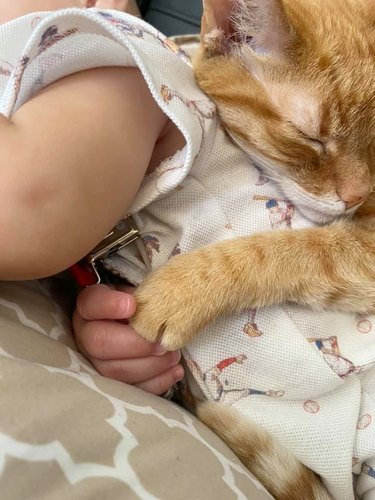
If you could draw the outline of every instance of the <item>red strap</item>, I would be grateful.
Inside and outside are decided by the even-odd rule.
[[[82,288],[92,285],[97,284],[97,277],[92,269],[82,263],[77,263],[70,267],[69,269],[73,277],[78,284]]]

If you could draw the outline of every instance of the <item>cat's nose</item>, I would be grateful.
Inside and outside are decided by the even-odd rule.
[[[367,199],[369,195],[369,191],[367,189],[365,190],[351,191],[339,193],[339,195],[341,199],[345,204],[346,210],[350,209],[354,207],[363,203]]]
[[[336,186],[336,191],[341,200],[345,203],[345,209],[348,210],[353,208],[365,202],[368,198],[372,190],[372,181],[369,169],[366,162],[345,157],[343,157],[337,166],[335,174]]]

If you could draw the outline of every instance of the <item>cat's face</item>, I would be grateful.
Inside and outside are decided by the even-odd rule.
[[[239,0],[207,0],[206,5],[203,41],[204,48],[197,60],[195,68],[198,82],[217,104],[222,119],[231,135],[282,188],[287,196],[310,218],[318,222],[327,222],[340,215],[352,212],[367,199],[375,184],[375,4],[372,0]],[[233,17],[228,23],[228,15]]]

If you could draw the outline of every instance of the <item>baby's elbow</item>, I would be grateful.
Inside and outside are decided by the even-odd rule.
[[[7,174],[3,175],[0,190],[0,194],[2,201],[2,209],[0,213],[0,241],[2,242],[0,256],[0,280],[23,280],[34,279],[49,276],[61,271],[70,265],[75,257],[62,242],[62,234],[68,233],[68,229],[61,226],[61,222],[56,217],[56,210],[53,201],[57,195],[56,188],[43,179],[38,179],[32,175],[32,168],[28,169],[29,174],[17,175],[16,167],[13,171],[9,170]]]

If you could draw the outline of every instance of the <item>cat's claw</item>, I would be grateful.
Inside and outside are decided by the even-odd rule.
[[[137,305],[137,311],[131,321],[131,325],[142,337],[151,342],[159,342],[168,350],[174,350],[185,346],[206,323],[204,292],[202,285],[192,271],[194,265],[189,254],[173,258],[165,267],[149,275],[135,293]]]

